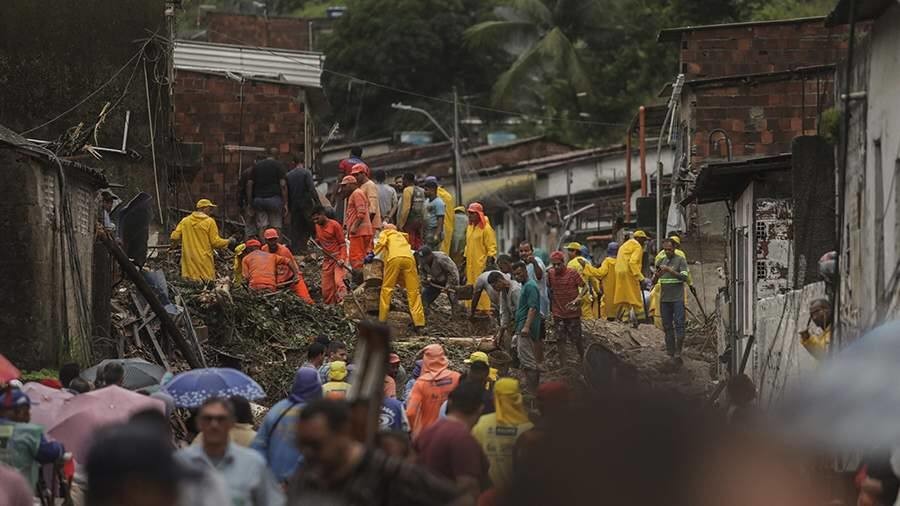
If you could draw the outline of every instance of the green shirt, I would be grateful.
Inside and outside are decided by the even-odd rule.
[[[662,258],[658,258],[656,262],[656,267],[667,266],[678,272],[677,276],[668,272],[659,277],[659,281],[661,290],[660,299],[661,302],[671,302],[684,301],[684,283],[688,278],[688,266],[686,260],[677,254],[670,258],[664,255]]]
[[[530,329],[530,339],[535,340],[540,339],[540,293],[537,285],[534,280],[530,280],[522,285],[516,310],[515,325],[515,330],[518,335],[525,324],[527,319],[529,310],[534,309],[537,313],[533,319]]]

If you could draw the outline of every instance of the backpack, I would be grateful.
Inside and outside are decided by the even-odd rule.
[[[409,213],[407,220],[408,222],[417,223],[424,219],[424,210],[426,197],[425,196],[423,187],[418,186],[413,186],[412,196],[412,200]]]

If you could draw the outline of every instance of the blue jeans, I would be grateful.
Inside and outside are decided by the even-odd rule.
[[[672,302],[661,302],[660,305],[661,316],[665,334],[667,352],[670,356],[681,353],[685,331],[685,306],[683,300]]]

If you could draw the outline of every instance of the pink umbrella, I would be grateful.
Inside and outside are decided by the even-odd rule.
[[[155,409],[165,414],[165,407],[162,401],[115,386],[109,386],[83,394],[77,395],[66,401],[48,431],[49,435],[64,444],[67,451],[72,452],[76,460],[82,462],[86,460],[92,437],[102,427],[127,420],[132,413],[148,409]]]
[[[22,391],[28,395],[33,404],[30,411],[31,415],[31,422],[48,428],[54,421],[58,419],[58,414],[65,404],[66,401],[74,396],[71,392],[55,389],[36,382],[30,382],[23,385]]]

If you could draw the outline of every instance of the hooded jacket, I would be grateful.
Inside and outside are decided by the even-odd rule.
[[[322,398],[322,389],[317,370],[307,367],[301,367],[296,373],[290,396],[274,405],[266,415],[252,444],[251,448],[261,453],[278,481],[285,482],[291,477],[302,463],[302,456],[295,443],[295,434],[301,408],[307,403]]]
[[[407,403],[407,413],[413,437],[417,436],[420,432],[435,422],[439,416],[440,407],[459,383],[460,373],[449,370],[449,362],[441,345],[433,344],[425,347],[423,357],[422,371],[415,383]]]
[[[208,215],[199,211],[195,211],[180,222],[170,236],[171,241],[182,241],[182,254],[181,261],[182,277],[189,279],[206,281],[215,279],[215,271],[213,255],[213,250],[228,247],[229,241],[220,237],[216,222]]]

